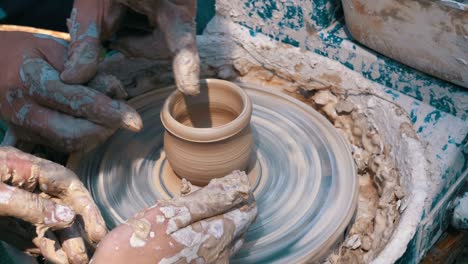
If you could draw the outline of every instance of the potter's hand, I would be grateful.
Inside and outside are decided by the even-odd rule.
[[[99,242],[106,233],[106,227],[98,209],[94,203],[89,193],[73,172],[60,165],[22,152],[10,147],[0,147],[0,238],[14,244],[20,241],[14,237],[26,237],[30,235],[33,244],[44,257],[53,263],[88,263],[84,239],[88,242],[93,243]],[[13,225],[18,227],[11,229],[14,218],[20,219],[36,226],[37,233],[31,234],[25,235],[21,225]],[[10,225],[5,228],[4,224]],[[47,229],[56,230],[53,232]]]
[[[179,197],[169,201],[158,201],[156,205],[137,214],[126,223],[111,231],[101,242],[93,258],[93,264],[108,263],[143,263],[227,263],[230,256],[236,252],[242,245],[242,236],[256,217],[257,209],[250,188],[247,176],[242,172],[236,171],[226,177],[212,180],[206,187],[196,190],[188,195]]]
[[[200,71],[198,51],[196,43],[195,30],[196,0],[75,0],[73,9],[68,23],[71,39],[71,45],[65,71],[61,75],[62,80],[67,83],[83,83],[89,80],[96,73],[99,60],[100,48],[100,42],[109,38],[117,29],[125,12],[128,7],[146,16],[150,24],[154,28],[151,36],[127,38],[116,48],[129,56],[140,56],[154,58],[154,54],[170,53],[173,57],[173,70],[177,87],[185,94],[195,95],[199,93],[199,75]]]
[[[97,91],[81,85],[69,85],[62,82],[59,77],[59,72],[63,70],[68,45],[65,41],[45,35],[14,31],[4,31],[0,28],[0,69],[0,117],[8,123],[10,128],[18,138],[51,146],[59,150],[68,152],[94,145],[102,141],[120,126],[135,131],[139,130],[142,126],[141,118],[135,110],[120,101],[113,100]],[[119,89],[118,85],[114,87],[111,82],[107,82],[105,76],[98,76],[91,83],[100,86],[106,86],[97,90],[106,91],[118,96],[119,92],[112,91],[112,87]]]

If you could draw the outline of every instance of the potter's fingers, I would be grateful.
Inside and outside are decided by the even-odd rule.
[[[37,163],[37,158],[29,154],[24,153],[12,147],[0,147],[0,180],[13,186],[22,188],[29,191],[33,191],[37,185],[38,168]]]
[[[74,84],[84,83],[90,80],[97,72],[101,48],[100,41],[109,37],[116,29],[125,9],[123,6],[112,0],[74,0],[74,9],[73,7],[70,17],[67,21],[67,25],[69,29],[71,41],[69,53],[65,68],[60,77],[64,82]]]
[[[195,18],[196,10],[196,0],[189,0],[182,3],[178,1],[167,1],[162,1],[158,9],[157,18],[160,29],[164,34],[167,45],[173,56],[173,69],[177,86],[184,94],[195,95],[199,93],[200,62],[196,40]]]
[[[85,244],[81,233],[77,223],[76,222],[71,226],[63,229],[57,230],[55,232],[62,246],[63,251],[67,254],[68,260],[71,264],[85,264],[89,262]]]
[[[168,234],[173,232],[194,222],[217,215],[221,214],[242,203],[248,200],[251,193],[250,186],[247,175],[243,172],[234,170],[231,174],[221,178],[211,180],[208,185],[200,189],[185,196],[181,196],[166,202],[167,206],[162,206],[159,210],[163,213],[166,218],[169,218],[167,232]]]
[[[37,182],[41,190],[45,193],[58,198],[73,209],[75,213],[82,217],[87,235],[91,242],[97,242],[106,234],[107,230],[103,219],[91,196],[82,183],[72,171],[61,165],[34,156],[20,151],[10,147],[2,147],[0,150],[0,162],[3,166],[0,174],[5,181],[16,183],[33,182]],[[38,197],[37,205],[46,205],[50,207],[50,204],[55,205],[52,201],[43,199]],[[8,177],[4,175],[12,174],[13,171],[16,177]],[[6,185],[5,190],[16,190]],[[36,199],[37,195],[30,194],[32,198]],[[21,203],[21,201],[13,201],[16,203]],[[29,212],[26,209],[25,213]],[[66,207],[65,210],[70,208]]]
[[[243,241],[244,240],[239,240],[232,242],[231,245],[225,248],[220,252],[215,263],[218,264],[229,264],[229,258],[237,253],[238,250],[242,247]]]
[[[204,263],[218,263],[227,259],[230,255],[232,242],[236,240],[240,233],[245,232],[250,225],[254,220],[257,212],[255,206],[250,207],[246,206],[234,210],[229,214],[222,215],[196,222],[189,226],[181,229],[171,234],[171,237],[185,248],[195,248],[199,249],[197,253],[199,257],[203,258]]]
[[[41,173],[38,180],[41,190],[58,198],[73,209],[77,215],[79,215],[83,221],[86,237],[91,243],[97,243],[104,237],[107,232],[107,228],[99,210],[93,200],[91,196],[83,184],[72,171],[62,166],[49,161],[43,160],[40,166]]]
[[[200,91],[199,83],[200,69],[200,62],[199,58],[198,53],[195,48],[185,48],[175,53],[173,60],[173,70],[177,88],[183,93],[189,95],[197,95]]]
[[[65,61],[67,57],[68,47],[69,49],[69,44],[68,40],[54,36],[41,33],[33,33],[33,39],[36,43],[35,47],[39,50],[41,55],[49,62],[52,67],[59,71],[63,71]]]
[[[212,218],[196,222],[184,228],[178,230],[170,235],[171,239],[175,242],[175,248],[181,248],[181,252],[195,250],[193,255],[194,263],[225,263],[229,256],[227,248],[231,243],[233,239],[235,230],[235,225],[221,216],[217,216]],[[180,254],[178,251],[176,255],[169,254],[161,259],[160,263],[168,263],[173,259],[177,261]]]
[[[115,130],[107,128],[84,119],[73,117],[41,106],[34,103],[28,103],[21,106],[15,107],[15,115],[10,116],[12,123],[18,127],[20,127],[29,132],[23,135],[28,136],[34,135],[30,140],[41,139],[41,143],[47,143],[52,147],[60,151],[69,152],[86,149],[90,149],[108,138]]]
[[[77,21],[78,15],[84,13],[84,10],[78,11],[77,7],[73,8],[69,19],[67,19],[67,25],[70,33],[71,43],[69,52],[65,67],[60,76],[61,80],[66,83],[75,84],[85,83],[95,75],[97,71],[100,58],[101,47],[100,40],[100,33],[101,29],[97,26],[96,20],[83,21],[83,25]],[[85,1],[75,1],[75,5],[78,3]]]
[[[234,224],[235,228],[233,236],[233,239],[237,240],[241,238],[250,226],[256,219],[258,210],[255,202],[245,205],[241,206],[241,207],[228,212],[222,215],[224,219]]]
[[[257,209],[255,204],[250,205],[246,205],[231,211],[228,213],[221,216],[217,216],[209,219],[203,220],[192,225],[192,229],[196,231],[200,229],[203,230],[203,233],[209,235],[209,238],[205,239],[200,247],[201,248],[205,248],[210,250],[202,250],[198,252],[200,257],[204,259],[206,263],[229,263],[229,258],[233,255],[242,247],[243,241],[240,236],[244,234],[255,219],[257,214]],[[176,234],[180,231],[175,232],[172,236],[176,235],[176,240],[180,242],[184,238],[178,240]]]
[[[115,76],[98,72],[90,81],[87,85],[91,88],[100,92],[114,99],[127,99],[128,95],[122,83]]]
[[[56,264],[68,264],[68,258],[66,254],[61,247],[59,243],[57,238],[54,236],[52,232],[49,231],[45,234],[48,236],[40,236],[33,239],[33,243],[38,247],[44,259],[51,263]]]
[[[0,215],[5,216],[9,216],[18,218],[30,223],[43,226],[57,228],[65,227],[71,224],[75,216],[74,212],[70,207],[56,203],[52,201],[39,197],[39,195],[0,183]]]
[[[239,251],[242,247],[244,243],[244,239],[242,238],[239,239],[232,243],[229,252],[229,256],[231,257],[238,253]]]
[[[110,47],[115,50],[117,50],[124,54],[127,57],[141,57],[145,58],[158,60],[159,59],[168,59],[171,57],[171,53],[166,44],[163,33],[159,30],[155,29],[153,34],[136,35],[128,35],[119,37],[118,39],[112,42]]]
[[[132,108],[126,104],[112,99],[96,91],[80,85],[68,85],[61,82],[57,71],[42,59],[35,58],[24,60],[21,70],[21,78],[25,87],[26,91],[30,96],[34,96],[34,100],[42,105],[46,106],[77,117],[82,117],[94,122],[100,124],[113,128],[120,126],[135,131],[142,129],[142,120],[138,113]]]

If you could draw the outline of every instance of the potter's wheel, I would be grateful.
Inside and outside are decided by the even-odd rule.
[[[326,255],[333,246],[342,239],[345,229],[349,224],[357,204],[357,180],[353,161],[348,146],[331,124],[311,107],[284,95],[255,87],[243,86],[253,101],[254,108],[252,123],[256,145],[256,155],[252,159],[248,173],[256,196],[259,212],[257,220],[249,229],[243,249],[231,259],[231,263],[293,263],[319,259]],[[178,195],[180,181],[173,173],[163,151],[163,137],[164,129],[161,123],[159,113],[165,99],[174,88],[169,88],[151,92],[133,99],[129,102],[141,114],[145,128],[137,134],[120,129],[105,143],[84,158],[79,155],[72,155],[68,165],[74,169],[90,190],[104,217],[111,228],[125,220],[141,209],[153,205],[156,199],[163,199]]]

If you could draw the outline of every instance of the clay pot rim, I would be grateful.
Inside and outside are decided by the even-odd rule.
[[[217,84],[222,85],[236,92],[240,96],[243,106],[241,113],[232,121],[224,125],[212,128],[197,128],[186,126],[177,121],[171,114],[170,107],[178,97],[183,96],[181,92],[177,90],[172,93],[166,100],[160,114],[162,123],[166,130],[177,137],[190,142],[207,143],[220,141],[231,137],[237,134],[242,130],[249,125],[253,110],[251,99],[244,90],[234,83],[228,81],[216,79],[204,79],[199,82],[208,86],[211,84]]]

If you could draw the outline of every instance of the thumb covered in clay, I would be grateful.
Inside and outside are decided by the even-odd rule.
[[[90,80],[97,73],[101,52],[101,41],[107,39],[115,31],[120,20],[124,12],[124,7],[113,0],[75,0],[73,9],[67,22],[70,35],[70,47],[64,71],[60,75],[63,82],[71,84],[81,84]]]
[[[199,81],[200,69],[200,61],[196,39],[196,25],[195,21],[196,11],[196,0],[188,0],[184,1],[172,0],[164,0],[159,2],[157,13],[157,21],[159,28],[163,34],[168,48],[173,56],[173,70],[177,88],[183,93],[187,95],[197,95],[200,91]],[[154,34],[158,35],[159,33],[156,29]]]
[[[93,263],[155,263],[227,263],[229,257],[242,246],[242,237],[257,216],[257,209],[247,176],[244,172],[235,171],[222,178],[211,180],[207,186],[198,189],[191,186],[184,186],[195,190],[182,189],[189,194],[166,201],[159,201],[152,207],[139,212],[125,223],[112,230],[101,242],[92,259]]]

